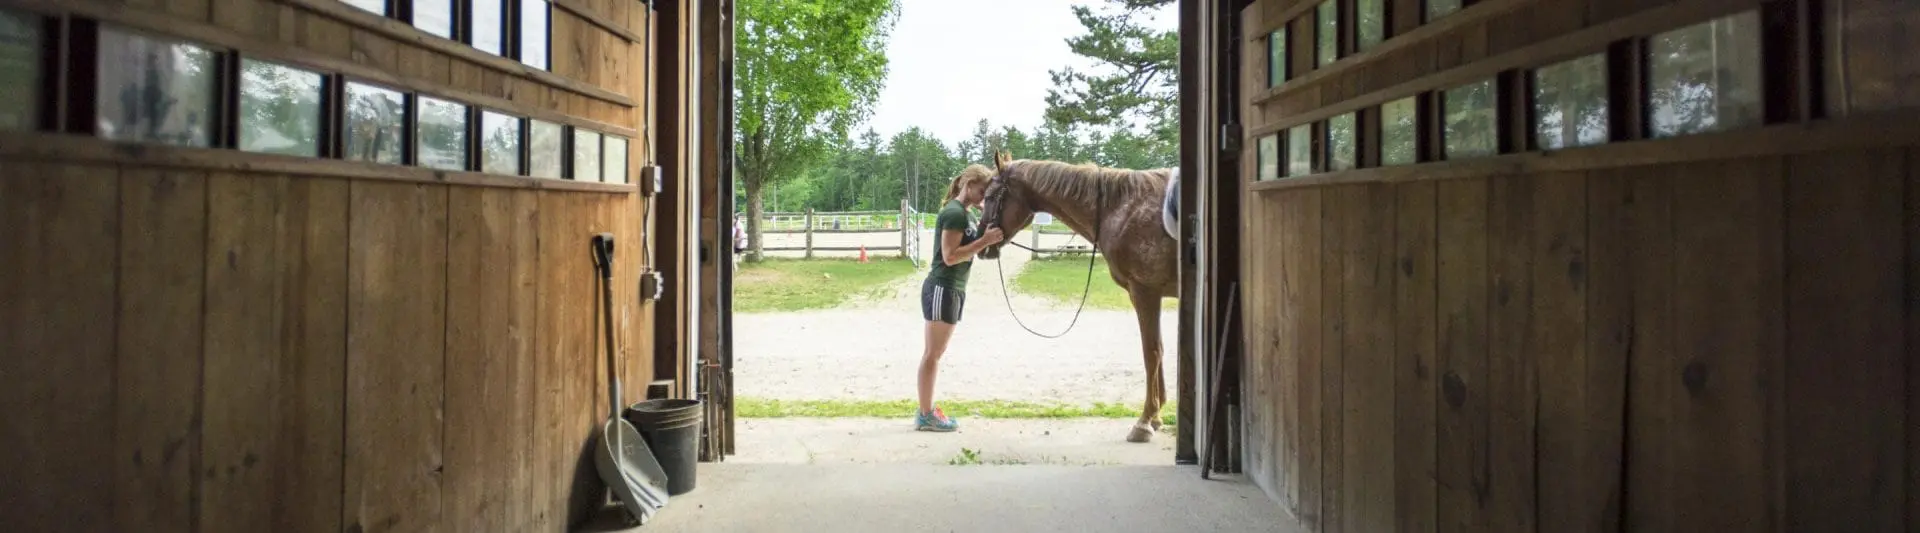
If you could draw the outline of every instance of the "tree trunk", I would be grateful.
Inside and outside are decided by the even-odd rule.
[[[747,210],[747,226],[748,246],[747,259],[751,262],[759,262],[763,257],[763,245],[761,229],[762,216],[764,212],[762,179],[759,175],[746,180]]]

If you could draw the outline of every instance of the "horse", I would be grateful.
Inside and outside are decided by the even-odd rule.
[[[997,171],[987,187],[981,228],[1002,228],[1003,240],[981,252],[981,258],[997,259],[1001,246],[1030,224],[1036,212],[1050,213],[1091,243],[1100,254],[1106,256],[1112,280],[1126,291],[1136,314],[1146,373],[1146,395],[1141,416],[1126,437],[1127,442],[1146,443],[1162,425],[1160,412],[1166,400],[1162,362],[1160,311],[1162,298],[1179,297],[1178,245],[1167,199],[1177,193],[1178,171],[1171,168],[1136,170],[1042,160],[1013,160],[1005,151],[994,155]]]

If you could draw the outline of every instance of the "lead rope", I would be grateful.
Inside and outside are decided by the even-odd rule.
[[[1099,232],[1104,213],[1104,188],[1099,188],[1096,204],[1096,217],[1093,225],[1095,234],[1090,241],[1090,251],[1085,285],[1080,303],[1066,329],[1057,334],[1051,335],[1040,333],[1024,324],[1012,306],[1002,262],[996,258],[996,270],[1009,313],[1022,328],[1034,335],[1050,339],[1060,338],[1070,332],[1077,323],[1090,292],[1090,285],[1098,253]],[[1032,251],[1036,250],[1009,241],[1005,242]]]

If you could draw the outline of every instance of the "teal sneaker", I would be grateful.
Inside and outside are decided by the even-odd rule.
[[[957,422],[946,416],[941,408],[936,407],[932,412],[919,412],[916,417],[916,430],[921,431],[950,432],[957,430]]]

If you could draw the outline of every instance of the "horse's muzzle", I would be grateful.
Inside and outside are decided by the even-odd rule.
[[[977,255],[982,258],[992,260],[999,258],[1000,250],[1003,245],[999,244],[995,244],[987,247],[979,252]]]

